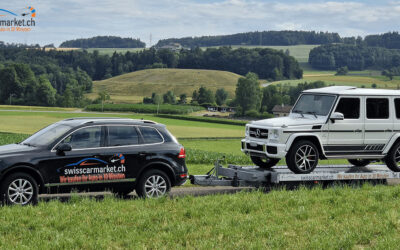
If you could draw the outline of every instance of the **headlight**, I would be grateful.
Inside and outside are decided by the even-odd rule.
[[[271,135],[273,139],[277,139],[279,136],[279,130],[277,129],[273,129],[271,133]]]
[[[249,134],[249,128],[250,127],[246,126],[245,131],[245,136],[248,136]]]

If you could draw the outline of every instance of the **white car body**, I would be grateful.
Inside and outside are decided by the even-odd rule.
[[[318,148],[320,159],[340,158],[347,159],[370,159],[374,160],[383,159],[400,137],[400,104],[400,90],[367,89],[344,86],[333,86],[324,88],[303,91],[290,114],[286,117],[274,118],[250,122],[246,126],[245,139],[242,140],[242,152],[255,156],[263,156],[269,158],[284,158],[295,141],[301,139],[311,140]],[[292,112],[303,95],[309,95],[334,96],[334,101],[327,115],[318,115]],[[355,117],[347,119],[345,114],[342,120],[333,120],[334,116],[341,116],[335,112],[342,98],[348,98],[340,103],[342,111],[343,105],[349,102],[359,103],[358,116],[353,112],[358,109],[353,106],[347,108],[353,109],[350,115]],[[388,113],[384,110],[388,102]],[[379,119],[384,113],[387,117]],[[374,102],[382,103],[375,106]]]

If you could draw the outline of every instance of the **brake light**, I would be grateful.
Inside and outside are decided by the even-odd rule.
[[[186,158],[186,153],[184,148],[182,147],[180,150],[178,157],[178,158],[182,158],[182,159]]]

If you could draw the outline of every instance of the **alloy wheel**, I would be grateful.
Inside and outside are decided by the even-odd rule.
[[[308,145],[303,145],[296,151],[295,160],[297,167],[302,170],[305,171],[309,170],[313,168],[317,159],[317,154],[312,146]]]
[[[13,181],[12,181],[8,187],[8,191],[7,189],[9,199],[13,204],[22,205],[24,205],[30,202],[33,196],[33,186],[31,182],[25,179],[17,179]]]
[[[158,175],[153,175],[149,177],[148,178],[145,183],[145,192],[147,197],[152,198],[156,198],[161,197],[165,195],[167,191],[167,185],[166,181],[162,176]]]

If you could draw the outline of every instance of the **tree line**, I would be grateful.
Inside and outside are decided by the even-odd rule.
[[[368,68],[381,69],[388,69],[400,66],[400,50],[390,49],[379,47],[372,47],[363,45],[341,44],[330,44],[328,45],[322,45],[311,50],[309,56],[309,62],[313,68],[327,70],[334,70],[345,66],[350,70],[363,70]]]
[[[115,36],[95,36],[97,37],[77,39],[65,41],[60,44],[60,48],[145,48],[146,44],[139,39],[127,38],[123,38]]]
[[[174,43],[178,43],[185,47],[191,48],[198,47],[220,46],[239,45],[287,45],[310,44],[319,44],[338,43],[342,41],[338,33],[307,31],[258,31],[254,32],[248,32],[229,35],[210,36],[192,37],[177,38],[161,39],[156,45],[156,47],[160,47]]]

